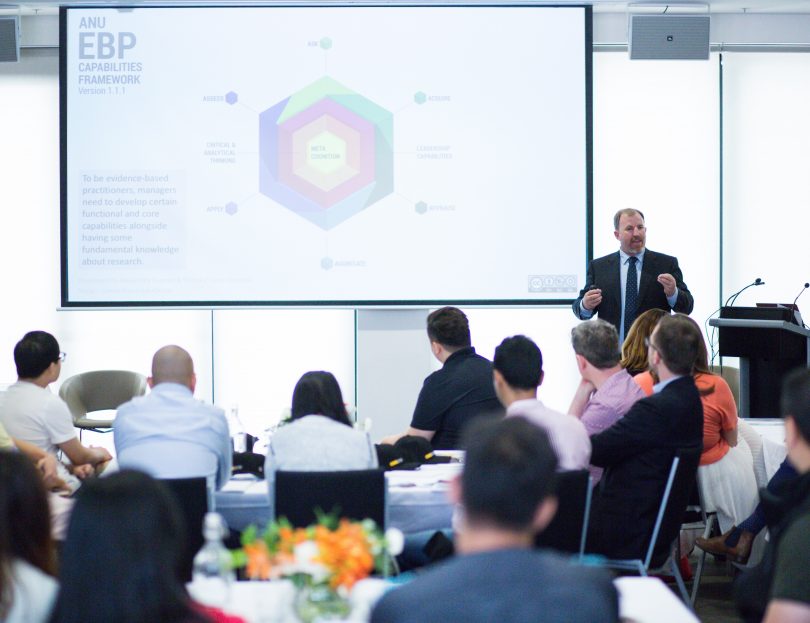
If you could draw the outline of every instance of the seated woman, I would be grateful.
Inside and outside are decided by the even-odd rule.
[[[78,492],[60,562],[61,585],[50,623],[85,623],[92,620],[111,623],[159,621],[165,623],[244,623],[241,618],[228,616],[217,610],[204,607],[191,600],[180,577],[181,560],[185,541],[180,511],[167,488],[147,474],[124,469],[107,477],[86,482]]]
[[[660,309],[650,309],[639,315],[631,326],[621,348],[622,354],[620,364],[632,377],[648,369],[648,350],[645,342],[650,336],[661,317],[669,313]]]
[[[752,513],[757,503],[758,491],[750,448],[743,438],[738,436],[738,420],[736,404],[727,382],[720,376],[711,372],[705,342],[701,340],[693,369],[693,375],[702,400],[704,415],[703,450],[700,461],[698,476],[707,509],[716,509],[721,532],[725,533]],[[648,395],[652,394],[657,379],[650,371],[636,375],[634,379]]]
[[[1,450],[0,455],[0,620],[9,623],[40,623],[47,621],[58,587],[55,578],[55,551],[51,536],[50,518],[46,492],[42,477],[28,458],[12,450]]]
[[[265,465],[265,476],[267,480],[271,507],[274,501],[275,471],[335,471],[372,469],[378,466],[377,454],[368,433],[353,429],[346,410],[340,388],[335,378],[331,373],[323,371],[306,372],[295,386],[292,399],[291,422],[279,428],[270,438]]]

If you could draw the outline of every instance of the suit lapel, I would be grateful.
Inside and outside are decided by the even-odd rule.
[[[603,290],[603,293],[608,292],[613,293],[616,306],[620,311],[621,307],[621,291],[620,268],[620,256],[618,250],[617,252],[609,256],[607,266],[608,282]]]
[[[654,252],[646,250],[644,256],[639,287],[639,305],[650,293],[657,282],[658,268]]]

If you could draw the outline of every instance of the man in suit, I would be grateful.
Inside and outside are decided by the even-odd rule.
[[[619,251],[592,261],[588,267],[586,285],[572,305],[573,313],[580,319],[590,319],[595,313],[618,328],[621,344],[636,317],[647,310],[656,308],[687,314],[691,313],[695,302],[685,283],[676,258],[646,249],[646,229],[643,213],[634,209],[622,209],[614,215],[614,235],[621,245]],[[636,277],[628,280],[628,275]]]
[[[694,459],[695,473],[703,439],[703,409],[700,396],[692,376],[692,369],[702,337],[697,326],[682,315],[662,317],[649,339],[648,356],[650,365],[660,380],[654,387],[653,395],[636,402],[622,419],[606,430],[592,437],[592,464],[606,468],[594,497],[587,546],[588,551],[605,555],[611,558],[637,558],[646,551],[673,459],[677,451]]]
[[[533,549],[534,535],[546,527],[556,513],[557,501],[553,493],[557,461],[544,430],[522,418],[508,418],[501,420],[484,420],[473,424],[465,432],[466,455],[463,473],[450,484],[451,498],[464,506],[455,538],[458,555],[433,566],[407,584],[391,590],[376,604],[371,617],[372,623],[479,622],[517,623],[526,621],[607,623],[618,620],[617,595],[609,576],[602,570],[579,566],[558,554]]]

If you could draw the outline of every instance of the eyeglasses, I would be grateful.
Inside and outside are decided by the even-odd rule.
[[[659,349],[652,343],[650,338],[649,337],[644,340],[645,347],[650,348],[660,353]]]
[[[65,352],[60,352],[57,358],[57,361],[62,362],[66,359],[67,356]]]

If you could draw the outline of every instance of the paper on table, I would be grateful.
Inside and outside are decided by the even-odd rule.
[[[412,471],[408,470],[396,471],[390,471],[386,473],[387,482],[389,487],[430,487],[436,485],[441,485],[446,486],[462,469],[461,464],[439,464],[435,465],[423,465],[420,469]]]

